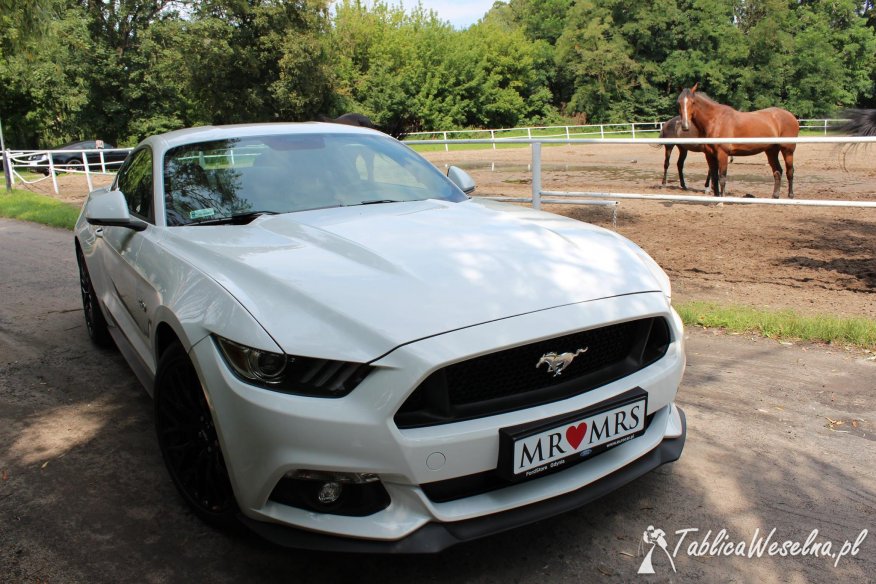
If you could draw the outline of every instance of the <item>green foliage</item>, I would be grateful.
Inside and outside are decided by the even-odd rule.
[[[871,1],[841,0],[655,0],[643,4],[614,0],[499,0],[479,23],[459,31],[420,6],[409,12],[384,0],[366,3],[361,0],[177,0],[34,0],[27,11],[19,1],[0,0],[0,113],[9,143],[19,148],[54,146],[71,139],[96,138],[131,146],[147,135],[193,125],[284,120],[305,120],[352,111],[361,112],[390,132],[548,124],[571,118],[595,123],[661,120],[675,115],[677,92],[696,82],[717,100],[743,110],[779,105],[803,117],[828,116],[849,105],[876,105],[876,19]]]
[[[454,30],[431,13],[420,8],[408,13],[377,1],[371,9],[351,0],[346,0],[336,6],[334,46],[338,63],[337,74],[338,109],[364,112],[383,128],[404,128],[408,130],[462,127],[496,127],[557,118],[542,70],[547,61],[542,45],[527,39],[523,33],[494,20],[486,20],[463,31]]]
[[[780,105],[802,117],[826,116],[872,95],[874,87],[874,30],[857,11],[859,7],[853,0],[790,3],[785,0],[658,0],[653,3],[630,4],[616,0],[581,0],[569,12],[565,29],[557,44],[557,62],[574,82],[574,91],[568,105],[569,113],[584,112],[592,122],[652,119],[674,115],[674,99],[680,89],[696,82],[716,99],[744,111]]]

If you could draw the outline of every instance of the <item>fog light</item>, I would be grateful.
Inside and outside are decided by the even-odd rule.
[[[318,501],[323,504],[330,504],[335,502],[340,498],[343,488],[341,484],[336,482],[328,482],[323,484],[318,494]]]
[[[269,498],[275,502],[319,513],[350,516],[366,516],[380,511],[390,506],[390,496],[376,474],[323,471],[299,469],[287,473],[276,485]]]

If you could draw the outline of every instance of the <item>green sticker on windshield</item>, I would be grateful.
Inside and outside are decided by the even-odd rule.
[[[190,219],[199,219],[204,218],[211,217],[215,215],[215,210],[211,208],[205,208],[207,209],[202,209],[191,211],[189,214]]]

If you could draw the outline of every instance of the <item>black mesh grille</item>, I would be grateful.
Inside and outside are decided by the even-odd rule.
[[[635,372],[662,357],[670,342],[668,324],[660,317],[637,320],[579,332],[486,355],[451,365],[433,373],[412,394],[395,415],[398,428],[422,427],[493,415],[555,401],[585,392]],[[552,353],[574,353],[582,350],[559,375],[549,374],[547,364],[536,365],[545,354]]]

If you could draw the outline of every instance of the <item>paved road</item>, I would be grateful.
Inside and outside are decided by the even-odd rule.
[[[153,435],[151,402],[117,353],[93,349],[84,330],[70,233],[0,218],[0,582],[201,582],[344,581],[392,583],[418,581],[525,582],[650,581],[873,582],[876,566],[876,366],[865,354],[691,330],[688,334],[688,370],[678,399],[688,414],[688,444],[681,459],[577,512],[428,557],[364,557],[294,552],[270,547],[251,537],[225,535],[203,525],[187,512],[165,473]],[[757,529],[765,533],[776,528],[772,541],[804,541],[815,528],[819,544],[831,540],[833,553],[868,529],[856,556],[835,561],[826,557],[732,557],[689,554],[689,543],[726,528],[729,543],[750,542]],[[681,537],[675,531],[692,528],[673,559],[677,574],[659,546],[651,555],[656,576],[637,576],[642,557],[639,543],[648,525],[663,529],[671,553]]]

